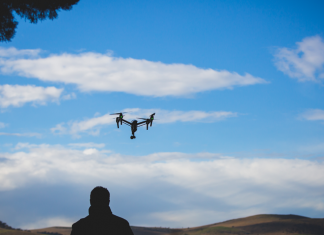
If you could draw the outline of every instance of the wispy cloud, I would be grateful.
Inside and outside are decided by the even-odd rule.
[[[3,128],[7,126],[7,124],[2,122],[0,122],[0,128]]]
[[[53,54],[43,58],[17,58],[13,57],[20,51],[12,48],[6,49],[2,48],[0,53],[7,56],[0,59],[1,72],[8,74],[16,73],[21,76],[36,78],[43,81],[60,82],[68,84],[75,84],[82,91],[97,91],[122,92],[139,95],[159,97],[164,96],[185,96],[199,92],[218,89],[231,89],[237,86],[243,86],[266,83],[265,80],[248,74],[242,75],[224,70],[204,69],[195,67],[194,65],[176,64],[165,64],[161,62],[155,62],[144,60],[129,58],[115,58],[108,54],[90,53],[70,54],[66,53],[58,55]],[[33,55],[39,53],[39,50],[35,50]],[[14,54],[11,59],[10,53]],[[26,54],[31,53],[30,50]]]
[[[311,109],[309,110],[308,110],[300,115],[301,118],[306,120],[313,121],[324,121],[324,110],[318,109]]]
[[[53,87],[42,87],[31,85],[27,85],[23,86],[19,85],[11,85],[5,84],[7,85],[0,85],[0,107],[5,108],[12,106],[18,107],[23,105],[26,103],[31,102],[34,104],[39,104],[43,105],[49,102],[56,102],[59,100],[64,88],[60,89]]]
[[[41,50],[39,49],[26,49],[20,50],[13,47],[7,48],[0,47],[0,59],[1,57],[6,58],[13,58],[30,57],[28,58],[38,57],[41,52]]]
[[[14,148],[15,150],[24,149],[39,148],[49,147],[49,145],[45,144],[31,144],[27,142],[23,143],[24,142],[19,142],[19,144],[18,142]]]
[[[293,78],[295,78],[299,81],[312,81],[317,82],[324,78],[324,44],[323,39],[319,36],[305,37],[301,42],[297,42],[297,49],[279,48],[275,54],[275,64],[278,69]]]
[[[11,136],[26,137],[40,137],[43,136],[39,133],[10,133],[0,132],[0,135]]]
[[[200,153],[190,154],[175,152],[167,152],[155,153],[143,156],[125,156],[115,153],[107,154],[97,149],[93,150],[85,149],[70,149],[59,146],[39,145],[28,150],[11,153],[1,153],[0,158],[5,159],[0,165],[0,191],[5,191],[18,189],[27,188],[31,185],[44,185],[48,187],[58,185],[65,185],[64,190],[71,190],[77,187],[93,187],[99,185],[107,186],[111,191],[114,200],[119,200],[116,195],[123,195],[124,200],[139,200],[134,204],[128,204],[128,218],[132,224],[144,224],[152,226],[195,226],[232,218],[259,213],[272,213],[278,211],[304,210],[324,212],[324,204],[322,200],[324,194],[323,190],[324,162],[298,159],[239,159],[212,153]],[[70,193],[66,191],[62,196],[58,193],[54,195],[56,204],[63,203],[71,204],[67,200],[66,195]],[[78,200],[83,208],[87,200]],[[45,214],[49,216],[48,207]],[[21,189],[16,192],[21,194]]]
[[[72,93],[64,95],[63,97],[62,95],[62,99],[65,100],[75,99],[76,97],[76,95],[73,91]]]
[[[239,115],[237,113],[225,111],[204,112],[202,111],[172,111],[157,109],[145,109],[134,108],[130,109],[125,109],[121,112],[127,112],[125,115],[125,119],[132,120],[138,118],[138,117],[147,118],[153,113],[156,113],[155,117],[157,118],[156,123],[160,123],[187,122],[213,122],[223,120],[227,118],[233,117],[237,117]],[[61,123],[50,129],[54,134],[68,134],[77,135],[81,132],[86,132],[93,135],[98,135],[102,127],[106,125],[115,124],[116,122],[113,115],[112,117],[109,113],[101,116],[97,116],[92,118],[81,121],[71,121],[67,123]]]

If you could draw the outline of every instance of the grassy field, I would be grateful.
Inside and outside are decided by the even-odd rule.
[[[4,229],[0,228],[0,235],[28,235],[26,234],[31,235],[41,235],[37,233],[23,231],[12,229]]]

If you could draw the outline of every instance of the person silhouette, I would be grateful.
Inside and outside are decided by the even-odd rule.
[[[111,210],[109,206],[110,200],[110,195],[109,191],[105,188],[99,186],[94,188],[91,192],[90,197],[90,202],[89,215],[86,217],[81,219],[72,225],[71,235],[126,235],[133,235],[132,231],[127,220],[112,214]]]

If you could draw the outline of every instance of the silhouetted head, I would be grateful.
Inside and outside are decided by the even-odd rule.
[[[90,197],[90,204],[93,206],[108,206],[110,202],[110,195],[109,191],[105,188],[100,186],[96,186],[91,192]]]

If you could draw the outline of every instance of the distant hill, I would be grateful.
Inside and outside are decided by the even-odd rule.
[[[223,222],[202,226],[183,229],[175,229],[155,227],[147,227],[131,226],[132,229],[135,235],[324,235],[324,219],[314,219],[306,217],[294,215],[265,215],[258,215],[242,218],[230,220]],[[71,227],[49,227],[51,228],[36,229],[29,232],[19,231],[15,230],[15,232],[5,229],[0,229],[0,235],[23,235],[27,234],[31,235],[38,234],[55,234],[70,235],[71,231]]]
[[[27,235],[25,234],[34,235],[46,234],[49,235],[62,235],[62,234],[54,232],[55,233],[47,232],[42,233],[36,232],[32,232],[28,230],[23,230],[18,228],[18,229],[13,228],[5,223],[1,221],[0,222],[0,235]]]
[[[301,216],[293,215],[256,215],[253,216],[237,219],[227,221],[219,223],[187,229],[176,234],[180,235],[217,234],[227,235],[228,234],[246,234],[255,235],[259,234],[270,235],[286,235],[291,234],[298,235],[296,234],[305,235],[324,235],[324,219],[313,219]]]

